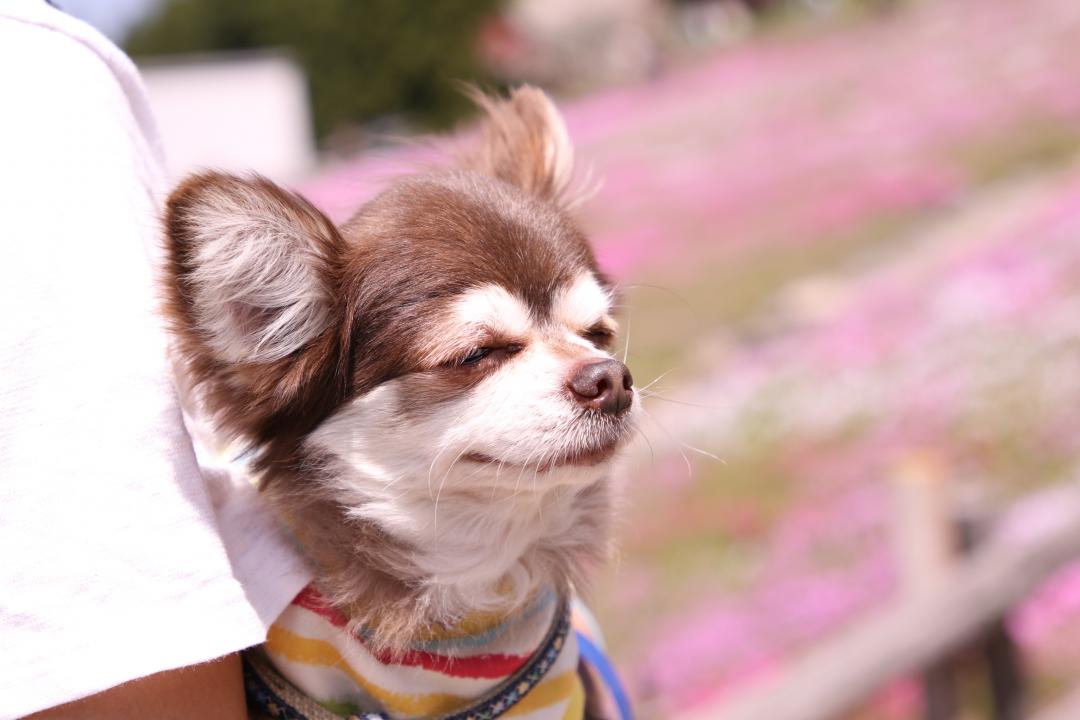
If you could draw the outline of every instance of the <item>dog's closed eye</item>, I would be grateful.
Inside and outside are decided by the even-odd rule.
[[[444,363],[444,367],[457,368],[466,368],[492,364],[496,362],[500,362],[518,353],[524,348],[521,344],[509,343],[503,345],[476,347],[471,349],[464,355]]]
[[[582,333],[582,337],[594,344],[597,347],[605,350],[610,348],[614,342],[615,332],[607,326],[598,324],[591,327]]]
[[[488,356],[493,350],[493,348],[475,348],[464,357],[457,364],[462,366],[475,365]]]

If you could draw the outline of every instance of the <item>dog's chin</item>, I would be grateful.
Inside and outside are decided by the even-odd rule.
[[[464,455],[463,459],[474,464],[488,465],[502,469],[521,469],[544,473],[565,469],[571,470],[576,469],[586,470],[607,464],[613,459],[623,443],[616,441],[586,449],[570,449],[546,458],[539,452],[538,457],[544,458],[537,462],[517,463],[508,461],[480,452],[470,452]]]

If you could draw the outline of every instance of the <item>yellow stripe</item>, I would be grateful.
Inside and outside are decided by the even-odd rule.
[[[294,662],[338,668],[349,675],[361,688],[381,703],[384,708],[396,714],[423,716],[450,713],[466,706],[470,700],[455,695],[442,693],[432,694],[404,694],[387,690],[373,683],[356,672],[346,661],[334,646],[323,641],[305,638],[275,625],[268,630],[266,645],[268,651]]]
[[[470,699],[446,693],[418,694],[413,695],[394,692],[375,684],[355,671],[335,647],[329,643],[300,636],[274,624],[267,633],[266,649],[271,653],[299,663],[337,668],[346,673],[365,691],[392,713],[419,716],[446,714],[462,709],[470,703]],[[584,691],[576,669],[546,680],[538,685],[506,713],[506,717],[526,714],[568,699],[571,705],[565,718],[580,717],[580,707],[577,715],[569,715],[569,710],[583,703]]]
[[[580,679],[575,669],[542,682],[531,691],[505,714],[505,718],[530,713],[568,699],[572,701],[575,691],[580,690],[583,696],[583,690]]]
[[[580,677],[576,677],[577,681],[574,686],[573,693],[563,716],[563,720],[580,720],[584,717],[585,699],[585,690]]]

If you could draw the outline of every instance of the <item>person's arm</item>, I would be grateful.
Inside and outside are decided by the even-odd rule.
[[[156,674],[120,685],[100,693],[28,716],[26,720],[99,720],[104,717],[113,720],[141,720],[148,717],[157,720],[191,720],[207,718],[218,720],[241,720],[247,717],[243,691],[239,655],[233,654],[211,662]]]
[[[38,711],[51,718],[244,718],[243,689],[235,652],[263,641],[274,611],[263,588],[242,582],[223,541],[217,487],[213,498],[198,468],[173,385],[154,283],[154,249],[160,242],[161,157],[136,69],[116,48],[88,27],[37,0],[5,0],[0,3],[0,253],[0,657],[0,720],[12,720]],[[284,569],[255,537],[241,549],[258,555],[261,578],[279,579]],[[236,511],[227,526],[240,528],[252,515]]]

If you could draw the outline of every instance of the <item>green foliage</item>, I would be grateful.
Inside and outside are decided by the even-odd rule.
[[[316,131],[321,137],[338,128],[394,113],[429,128],[445,127],[469,107],[459,90],[458,81],[483,81],[474,56],[475,37],[481,22],[495,10],[500,0],[461,0],[434,2],[427,0],[310,0],[285,2],[265,0],[166,0],[158,13],[133,30],[124,46],[135,57],[179,53],[277,47],[289,48],[309,76]]]

